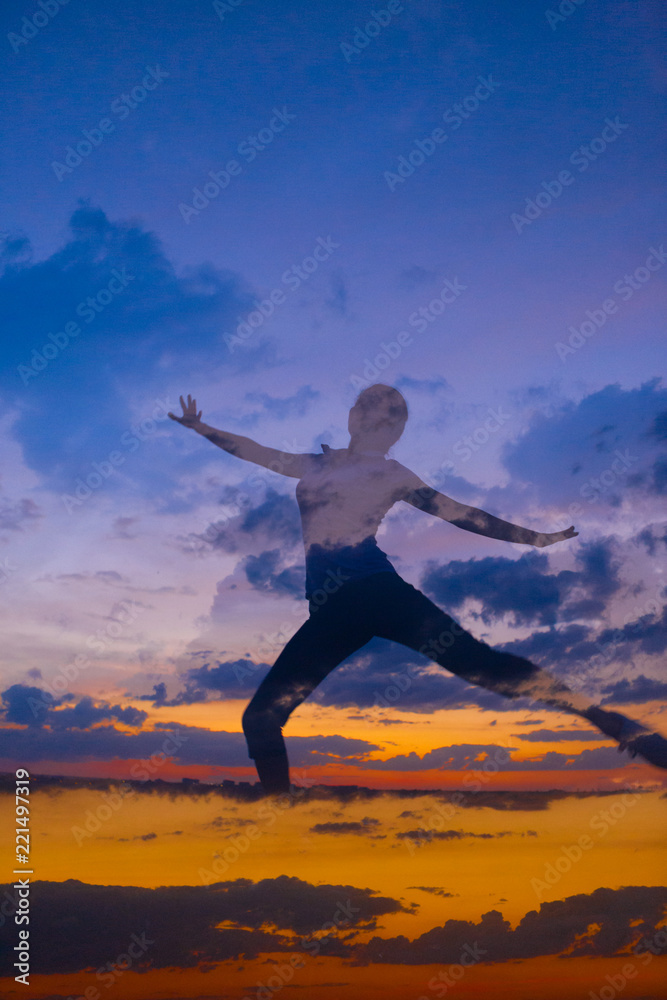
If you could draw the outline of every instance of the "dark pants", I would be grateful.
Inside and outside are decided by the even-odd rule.
[[[423,594],[394,573],[384,572],[345,583],[320,606],[310,604],[311,616],[287,643],[244,712],[243,727],[251,759],[286,755],[282,728],[295,708],[302,703],[331,671],[375,636],[398,642],[429,657],[443,667],[470,683],[479,685],[510,698],[533,694],[539,689],[541,700],[558,704],[557,691],[567,692],[567,687],[550,678],[542,670],[523,658],[497,651],[470,635]]]

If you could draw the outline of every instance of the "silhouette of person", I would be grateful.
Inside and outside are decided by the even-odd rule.
[[[402,580],[374,538],[382,519],[396,502],[405,501],[460,528],[497,539],[543,547],[577,536],[573,526],[550,535],[509,523],[479,509],[462,504],[428,486],[417,475],[385,454],[401,435],[409,413],[403,396],[394,388],[379,383],[362,391],[349,412],[350,443],[346,449],[331,449],[323,444],[323,454],[289,454],[259,444],[253,440],[203,424],[194,399],[180,397],[183,414],[168,416],[199,433],[230,454],[297,479],[296,497],[301,516],[306,556],[306,595],[311,615],[287,643],[244,712],[242,722],[250,756],[254,761],[263,788],[269,795],[290,790],[289,765],[282,730],[292,712],[334,668],[375,636],[398,642],[427,656],[460,678],[510,698],[529,697],[587,719],[623,747],[661,767],[667,767],[667,741],[619,713],[603,710],[527,659],[494,649],[473,637],[415,587]]]

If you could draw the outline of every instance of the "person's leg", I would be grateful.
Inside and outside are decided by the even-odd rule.
[[[567,686],[547,672],[524,658],[496,650],[469,634],[453,619],[416,588],[399,578],[387,582],[382,628],[376,634],[408,646],[433,660],[446,669],[472,684],[479,685],[509,698],[529,697],[579,713],[589,707],[590,700],[570,690]]]
[[[455,621],[415,588],[398,578],[399,582],[391,581],[385,598],[382,631],[376,633],[420,652],[463,679],[509,698],[528,697],[576,715],[589,721],[606,735],[618,741],[622,749],[627,749],[634,755],[638,753],[656,766],[667,768],[667,740],[619,713],[608,711],[592,704],[589,697],[573,691],[547,671],[521,657],[494,649],[470,635]]]
[[[347,585],[315,611],[287,643],[245,710],[242,720],[250,757],[254,759],[262,787],[268,794],[288,792],[290,787],[289,766],[282,730],[291,713],[337,665],[369,641],[373,633],[356,611]]]

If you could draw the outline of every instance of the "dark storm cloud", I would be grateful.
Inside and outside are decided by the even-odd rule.
[[[136,727],[141,726],[147,717],[147,713],[130,706],[111,705],[105,702],[95,703],[87,696],[71,707],[61,707],[62,701],[72,699],[68,698],[57,701],[39,688],[18,684],[14,684],[1,693],[4,706],[4,720],[9,723],[14,723],[36,727],[47,725],[55,730],[86,729],[101,721],[114,719],[126,725]]]
[[[153,968],[191,968],[234,959],[252,960],[264,954],[300,951],[315,932],[338,917],[345,940],[335,934],[321,945],[323,955],[337,955],[358,964],[418,965],[459,962],[466,948],[477,947],[477,961],[500,962],[554,955],[565,957],[620,957],[655,936],[667,903],[667,888],[634,886],[614,890],[605,888],[543,904],[525,915],[514,930],[497,909],[483,914],[479,921],[449,920],[412,940],[404,936],[374,937],[366,944],[353,944],[357,932],[377,929],[379,917],[415,911],[398,900],[376,894],[373,890],[346,885],[312,885],[296,877],[281,876],[256,882],[244,878],[205,886],[169,886],[152,889],[128,886],[97,886],[70,879],[61,883],[36,881],[31,887],[31,929],[41,944],[31,961],[33,974],[55,974],[98,969],[126,952],[132,939],[146,945],[133,965],[138,972]],[[12,956],[7,950],[1,959],[0,974],[10,975]],[[0,886],[8,894],[11,886]]]
[[[602,689],[604,696],[602,704],[612,703],[617,704],[642,703],[655,700],[664,701],[667,697],[667,683],[655,678],[649,678],[641,674],[632,680],[624,679],[606,686]]]
[[[92,729],[76,728],[72,717],[67,716],[69,728],[52,723],[50,714],[45,718],[51,727],[30,726],[26,729],[1,729],[4,755],[29,762],[46,759],[66,761],[122,759],[127,760],[146,759],[161,751],[165,742],[169,745],[166,754],[182,766],[191,765],[233,767],[250,765],[243,733],[216,731],[173,724],[161,724],[153,730],[129,734],[110,725],[99,725]],[[381,749],[377,744],[365,740],[334,735],[309,737],[287,736],[286,741],[291,763],[295,768],[346,762],[369,770],[415,772],[434,769],[457,771],[466,767],[471,768],[478,754],[485,752],[492,758],[499,748],[493,745],[456,745],[437,748],[421,756],[413,752],[384,759],[371,759],[370,754]],[[504,754],[501,771],[571,770],[596,770],[622,767],[629,759],[610,748],[600,748],[573,755],[550,751],[533,760],[515,761]]]
[[[638,886],[618,889],[600,888],[589,894],[578,894],[559,901],[542,903],[538,911],[533,910],[525,915],[514,930],[497,909],[484,914],[479,921],[449,920],[442,926],[433,928],[412,941],[402,935],[394,938],[375,937],[367,944],[356,948],[356,965],[376,963],[410,965],[458,962],[465,948],[474,942],[481,950],[481,961],[496,962],[532,958],[543,955],[560,955],[564,958],[585,956],[606,957],[623,954],[647,937],[653,938],[662,920],[667,900],[667,888]]]
[[[376,706],[431,715],[435,708],[459,708],[475,706],[485,711],[515,711],[526,699],[513,701],[481,688],[473,686],[438,667],[434,669],[427,659],[403,646],[381,639],[374,639],[329,674],[308,699],[319,705],[355,709]],[[155,701],[155,704],[176,704],[207,699],[206,690],[214,691],[224,698],[248,699],[270,668],[269,664],[246,659],[206,662],[201,667],[191,668],[181,676],[186,688],[170,701]],[[407,724],[401,718],[392,717],[376,721],[380,725]],[[154,687],[166,698],[166,687],[163,683]],[[141,695],[142,700],[154,700],[154,695]]]
[[[378,839],[377,829],[380,825],[380,821],[377,818],[365,817],[360,821],[327,822],[316,824],[310,828],[310,833],[319,834],[337,835],[354,834],[370,837],[372,839]]]
[[[663,653],[667,647],[667,606],[663,606],[662,615],[648,614],[643,616],[628,623],[621,628],[603,630],[598,637],[597,642],[603,647],[622,647],[629,644],[633,646],[637,651],[652,655]]]
[[[461,894],[456,893],[452,893],[443,889],[442,887],[416,886],[408,886],[407,890],[418,890],[445,898],[453,898]]]
[[[471,686],[461,679],[431,665],[429,660],[403,646],[380,639],[373,640],[333,671],[313,692],[310,700],[322,706],[365,708],[376,706],[418,713],[432,713],[435,708],[458,708],[475,706],[485,711],[502,712],[516,709],[517,703],[479,687]],[[637,653],[660,655],[667,647],[667,612],[665,608],[661,616],[647,615],[628,623],[620,629],[604,629],[597,634],[590,626],[577,623],[535,632],[523,639],[500,644],[497,649],[518,655],[543,666],[555,668],[562,677],[572,671],[594,689],[601,659],[630,662]],[[206,699],[209,690],[225,698],[247,699],[271,667],[268,663],[240,659],[205,664],[182,675],[186,689],[170,701],[155,701],[155,704],[182,704]],[[656,680],[627,681],[602,689],[607,701],[613,700],[614,689],[627,702],[633,697],[637,703],[663,696]],[[153,696],[141,696],[150,701]],[[385,722],[401,721],[389,718]]]
[[[665,525],[651,524],[638,533],[633,540],[637,544],[641,544],[650,556],[654,556],[659,550],[660,542],[667,546],[667,530]]]
[[[204,689],[201,700],[206,700],[206,691],[216,692],[224,699],[249,699],[255,686],[257,686],[271,666],[267,663],[261,662],[257,663],[249,659],[239,659],[231,661],[216,661],[214,665],[206,661],[201,667],[192,668],[183,675],[186,684],[198,689]],[[164,684],[155,686],[160,688],[160,694],[166,688]]]
[[[4,706],[4,720],[9,723],[33,726],[41,726],[54,705],[59,703],[44,694],[41,688],[19,684],[14,684],[1,693]]]
[[[427,672],[428,660],[419,654],[397,644],[380,639],[374,639],[332,672],[313,693],[310,700],[324,706],[367,708],[386,700],[387,706],[397,693],[401,698],[391,706],[424,713],[433,711],[433,706],[450,707],[476,704],[486,695],[499,701],[499,697],[472,688],[464,682],[441,671],[433,674]],[[270,668],[270,664],[246,659],[206,662],[200,667],[192,668],[182,675],[187,685],[216,692],[223,698],[248,698]],[[149,701],[153,696],[141,696]]]
[[[397,755],[381,761],[369,760],[360,762],[359,766],[379,770],[414,772],[433,769],[458,771],[468,769],[467,773],[475,773],[475,763],[483,753],[487,759],[493,761],[500,750],[502,755],[495,770],[505,771],[582,770],[615,769],[629,762],[629,757],[619,755],[617,748],[601,748],[583,751],[578,754],[566,754],[550,751],[532,760],[514,760],[511,756],[511,751],[517,748],[500,748],[494,745],[463,744],[441,747],[430,751],[421,756],[413,751],[408,754]],[[484,764],[482,760],[476,767],[483,769]]]
[[[455,708],[473,705],[490,708],[495,711],[502,710],[508,700],[492,693],[471,686],[441,669],[432,670],[431,662],[420,654],[398,644],[374,637],[360,652],[356,653],[326,677],[311,696],[313,701],[324,706],[363,708],[379,705],[385,708],[428,714],[432,713],[435,708]]]
[[[455,609],[462,607],[467,598],[476,598],[485,602],[481,617],[487,623],[511,611],[518,625],[537,621],[544,625],[555,621],[560,597],[556,576],[547,573],[548,556],[529,552],[515,560],[504,557],[487,557],[483,559],[455,560],[443,566],[430,562],[421,580],[421,587],[427,595],[443,606]]]
[[[291,496],[279,494],[271,488],[267,488],[265,499],[255,507],[250,508],[243,517],[239,526],[240,531],[254,537],[259,533],[263,533],[288,545],[298,543],[301,539],[301,528],[299,512],[295,499]]]
[[[453,829],[441,831],[433,830],[425,830],[423,827],[411,830],[402,832],[395,834],[396,839],[402,840],[406,839],[411,840],[458,840],[469,838],[485,839],[485,840],[523,835],[510,831],[500,831],[492,833],[478,833]]]
[[[44,516],[41,509],[32,499],[24,498],[15,501],[2,497],[0,501],[0,532],[23,532],[25,528],[33,525]]]
[[[302,539],[300,518],[297,504],[293,496],[279,493],[269,485],[263,497],[253,505],[250,496],[237,487],[226,487],[220,499],[220,504],[232,508],[232,513],[210,524],[204,532],[190,535],[182,542],[186,551],[209,549],[220,549],[228,553],[245,552],[258,543],[280,544],[284,550],[293,549]]]
[[[119,705],[114,706],[104,703],[96,705],[90,697],[84,697],[75,706],[57,710],[51,713],[46,720],[47,724],[56,729],[87,729],[95,724],[105,720],[114,719],[126,725],[136,727],[141,726],[148,716],[146,712],[137,709],[132,706],[123,707]]]
[[[172,698],[168,698],[166,684],[163,682],[155,683],[152,694],[136,696],[138,700],[151,701],[154,708],[188,705],[207,700],[207,694],[206,690],[200,687],[193,681],[186,678],[185,688],[180,691]]]
[[[593,628],[579,624],[573,624],[557,629],[552,627],[545,631],[535,632],[521,640],[514,640],[497,646],[500,650],[510,652],[541,664],[570,666],[589,659],[599,650],[595,645]]]
[[[579,681],[586,680],[587,689],[597,689],[600,664],[615,662],[631,664],[638,654],[661,656],[667,648],[667,607],[663,607],[660,614],[645,614],[619,628],[606,628],[596,633],[592,628],[578,624],[559,629],[551,628],[547,631],[534,633],[523,639],[502,644],[497,648],[526,658],[543,666],[555,668],[566,681],[569,670]],[[638,704],[664,696],[664,688],[658,680],[641,675],[633,679],[627,678],[602,688],[606,703],[617,699],[619,704],[634,701]]]
[[[556,730],[542,729],[523,733],[513,734],[513,738],[517,738],[525,741],[534,742],[587,741],[606,741],[606,737],[596,730],[592,729],[585,730],[581,729],[573,730]]]
[[[266,592],[298,598],[302,598],[305,586],[305,566],[301,564],[297,566],[285,566],[282,552],[278,548],[262,552],[258,556],[248,555],[243,561],[242,566],[248,581],[254,589]]]
[[[31,726],[26,729],[1,729],[4,755],[29,762],[46,759],[65,761],[98,760],[129,760],[146,759],[163,752],[181,765],[209,765],[225,767],[251,766],[243,732],[231,733],[165,723],[157,725],[154,730],[129,734],[110,725],[87,729],[58,727],[52,724],[50,714],[45,717],[51,728]],[[292,764],[297,767],[347,760],[359,764],[380,747],[367,741],[332,735],[308,737],[287,737],[287,744]]]
[[[634,389],[624,390],[617,384],[609,385],[577,402],[563,404],[552,417],[536,416],[527,432],[503,448],[503,462],[514,480],[533,484],[541,501],[550,506],[580,502],[585,510],[589,505],[613,503],[628,491],[649,489],[660,493],[664,487],[665,460],[659,458],[658,451],[664,444],[665,409],[667,402],[667,391],[657,377]],[[606,474],[606,482],[599,479]]]
[[[198,373],[204,360],[208,367],[235,366],[234,356],[220,348],[220,329],[252,300],[236,274],[203,264],[179,276],[156,236],[135,223],[111,222],[103,211],[82,203],[71,216],[67,241],[47,259],[34,262],[24,254],[6,265],[0,280],[0,324],[6,336],[2,379],[7,400],[29,397],[30,405],[22,405],[13,432],[21,443],[27,465],[41,473],[52,488],[71,491],[77,476],[115,449],[134,420],[127,402],[133,391],[145,398],[148,386],[155,385],[155,396],[159,396],[166,379]],[[145,462],[132,467],[134,476],[151,476],[152,488],[169,489],[169,476],[144,468]],[[62,336],[67,323],[76,324],[80,333]],[[256,350],[250,347],[242,356],[260,363]],[[187,327],[187,356],[183,352],[183,331]],[[50,333],[59,339],[55,358]],[[45,364],[41,348],[50,345]],[[104,489],[115,489],[112,476]],[[110,280],[115,290],[108,301]]]
[[[126,952],[133,933],[150,943],[133,967],[137,969],[176,967],[186,968],[237,958],[254,959],[263,953],[299,950],[300,939],[317,931],[337,913],[347,933],[351,929],[376,928],[378,916],[411,911],[398,901],[351,885],[312,885],[298,878],[283,875],[255,883],[245,878],[203,886],[170,886],[151,889],[127,886],[97,886],[70,879],[63,882],[36,882],[31,885],[31,931],[42,944],[32,957],[32,974],[66,973],[86,969],[96,969]],[[342,946],[334,937],[329,945],[323,944],[323,953],[350,955],[350,945]],[[2,956],[1,975],[12,975],[10,950]]]
[[[581,546],[575,554],[579,569],[549,573],[549,560],[546,554],[527,552],[517,560],[501,557],[453,561],[441,566],[430,561],[421,581],[421,587],[432,599],[446,607],[459,608],[471,597],[483,602],[481,617],[485,624],[490,624],[511,613],[513,625],[553,625],[558,620],[570,621],[580,617],[591,617],[603,613],[607,602],[621,587],[613,539],[601,539]]]

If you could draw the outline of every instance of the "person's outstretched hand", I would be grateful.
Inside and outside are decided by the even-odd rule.
[[[540,533],[535,544],[538,547],[543,547],[554,544],[561,541],[576,537],[579,535],[574,529],[574,525],[562,531],[551,533]]]
[[[188,394],[187,401],[187,405],[182,395],[179,397],[182,408],[182,416],[178,416],[170,412],[167,414],[170,418],[190,428],[195,428],[201,421],[202,411],[197,412],[196,400]]]

